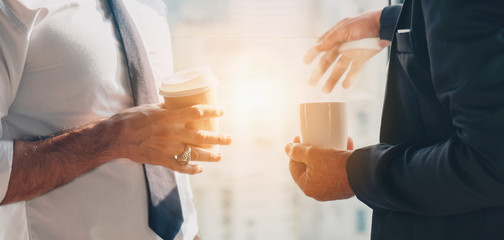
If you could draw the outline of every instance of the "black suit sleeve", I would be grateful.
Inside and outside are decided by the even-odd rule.
[[[380,29],[379,33],[380,39],[392,41],[396,25],[401,11],[402,5],[394,5],[392,6],[388,6],[383,9],[380,18]]]
[[[406,144],[393,145],[381,144],[356,150],[350,157],[347,166],[348,179],[353,190],[358,198],[372,208],[398,211],[430,216],[442,216],[467,213],[485,208],[504,205],[504,11],[503,0],[426,0],[421,2],[421,9],[414,9],[423,13],[426,29],[427,50],[430,57],[430,68],[435,94],[450,115],[456,132],[451,138],[430,146],[414,146]]]

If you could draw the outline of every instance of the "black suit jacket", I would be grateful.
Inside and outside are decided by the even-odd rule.
[[[390,63],[382,121],[380,144],[356,150],[350,157],[347,166],[349,182],[357,197],[373,209],[372,240],[455,239],[504,239],[504,0],[407,0],[403,5],[384,8],[381,20],[381,38],[392,39]]]

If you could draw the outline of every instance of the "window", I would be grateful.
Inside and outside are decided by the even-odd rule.
[[[232,135],[234,141],[232,147],[220,147],[225,157],[221,163],[205,165],[205,173],[191,177],[201,234],[206,239],[252,240],[263,239],[369,239],[371,210],[354,198],[347,200],[322,203],[306,197],[298,188],[290,176],[287,157],[284,152],[284,146],[299,134],[297,104],[306,101],[320,101],[347,100],[349,104],[349,133],[354,139],[357,147],[377,143],[386,70],[386,53],[376,56],[365,68],[356,84],[349,91],[337,90],[329,95],[321,93],[321,86],[311,87],[307,84],[308,78],[315,65],[305,66],[301,60],[304,52],[315,43],[316,38],[342,18],[385,6],[388,1],[358,0],[186,0],[166,0],[168,4],[168,16],[172,31],[175,67],[176,71],[199,66],[210,66],[219,80],[219,101],[226,109],[226,115],[220,120],[221,130]]]

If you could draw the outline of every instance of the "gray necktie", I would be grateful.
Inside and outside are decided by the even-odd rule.
[[[108,0],[109,6],[116,23],[119,34],[122,41],[127,61],[133,97],[135,105],[149,104],[158,102],[155,83],[146,53],[140,37],[134,24],[122,0]],[[153,231],[166,240],[175,238],[183,222],[183,218],[179,196],[174,172],[166,168],[147,164],[144,164],[144,170],[146,178],[149,201],[149,225]]]

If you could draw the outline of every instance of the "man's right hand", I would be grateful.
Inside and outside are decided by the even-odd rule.
[[[365,62],[384,48],[390,44],[390,41],[384,40],[380,40],[379,45],[381,48],[380,50],[372,49],[356,49],[345,51],[340,51],[340,46],[346,42],[369,38],[374,38],[379,37],[381,9],[364,13],[358,16],[346,18],[342,20],[321,36],[317,45],[310,49],[306,54],[303,61],[307,64],[311,63],[320,53],[324,53],[320,60],[317,68],[312,74],[309,81],[311,85],[317,84],[320,79],[332,64],[337,61],[332,73],[326,82],[323,89],[325,93],[331,92],[336,84],[346,71],[350,68],[343,83],[344,88],[349,88]]]
[[[186,128],[186,123],[207,119],[219,117],[223,115],[223,108],[209,105],[198,105],[176,110],[167,110],[163,108],[163,104],[155,105],[144,105],[128,109],[115,115],[107,120],[112,133],[117,136],[115,140],[115,148],[120,157],[128,158],[136,162],[163,166],[182,173],[194,174],[202,172],[202,166],[190,164],[185,166],[180,165],[174,158],[174,156],[183,152],[186,145],[191,145],[192,153],[191,159],[196,161],[215,162],[220,161],[222,157],[220,153],[215,153],[205,148],[216,145],[230,145],[232,140],[230,136],[214,132]]]
[[[223,158],[220,154],[212,152],[205,148],[214,145],[230,145],[231,137],[217,133],[186,128],[186,123],[204,119],[219,117],[223,115],[223,111],[220,107],[205,105],[198,105],[177,110],[165,110],[162,104],[156,105],[143,105],[125,110],[107,119],[102,119],[84,126],[44,140],[28,142],[18,140],[14,141],[14,149],[12,165],[8,189],[4,198],[0,204],[6,204],[23,200],[27,200],[45,193],[78,177],[111,160],[122,158],[127,158],[139,163],[160,165],[182,173],[194,174],[202,172],[201,166],[189,164],[183,167],[174,159],[174,155],[181,154],[185,149],[186,144],[191,146],[192,152],[191,158],[197,161],[215,162]]]

